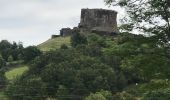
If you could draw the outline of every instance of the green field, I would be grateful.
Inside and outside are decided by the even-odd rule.
[[[5,75],[8,80],[12,80],[18,76],[22,75],[24,72],[28,70],[28,67],[25,65],[21,65],[23,66],[20,66],[16,68],[10,70],[5,73]]]
[[[60,48],[62,44],[64,44],[68,46],[70,46],[70,37],[55,37],[57,38],[47,40],[47,41],[39,45],[38,46],[39,49],[43,51],[47,51],[54,50]]]

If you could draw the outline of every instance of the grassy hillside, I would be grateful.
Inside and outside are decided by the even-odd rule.
[[[27,69],[28,71],[28,67],[24,65],[20,66],[11,70],[10,70],[5,73],[5,75],[8,80],[12,80],[16,77],[22,75]]]
[[[19,65],[19,66],[12,69],[11,69],[5,73],[5,77],[6,77],[8,81],[13,81],[17,76],[21,76],[24,72],[28,70],[28,66],[24,65]],[[0,90],[0,100],[8,100],[5,94],[4,95],[4,90],[2,90],[4,89]],[[8,84],[7,83],[7,85],[8,85]]]
[[[58,38],[50,39],[39,45],[38,46],[39,49],[43,51],[56,50],[54,49],[61,48],[59,47],[63,44],[67,44],[66,45],[70,46],[70,37],[56,37]]]

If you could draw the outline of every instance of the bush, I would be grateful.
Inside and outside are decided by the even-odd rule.
[[[68,49],[68,46],[66,44],[62,44],[60,48],[61,49]]]
[[[144,100],[170,100],[170,88],[166,88],[168,89],[162,89],[151,91],[148,92],[144,94],[143,99]]]
[[[3,88],[6,83],[6,77],[4,75],[4,71],[0,71],[0,89]]]
[[[0,70],[4,65],[5,67],[6,63],[4,59],[3,59],[1,55],[0,56]]]
[[[71,45],[74,47],[79,46],[77,45],[87,44],[87,39],[85,35],[78,33],[77,33],[73,34],[73,36],[71,38]]]
[[[11,56],[8,57],[8,62],[12,62],[13,61],[13,57]]]
[[[23,50],[23,53],[24,57],[23,58],[25,62],[29,62],[35,58],[36,57],[40,55],[41,55],[41,51],[36,47],[34,46],[30,46],[26,48]]]
[[[94,94],[90,94],[90,96],[86,97],[85,100],[108,100],[100,93],[96,93]]]
[[[120,93],[116,93],[114,96],[114,100],[137,100],[136,97],[131,94],[128,93],[124,91]]]
[[[38,79],[33,79],[33,78],[30,80],[26,80],[16,79],[15,83],[12,83],[8,86],[6,91],[5,92],[5,93],[8,97],[9,100],[47,100],[45,99],[49,96],[47,96],[45,88],[42,81]]]

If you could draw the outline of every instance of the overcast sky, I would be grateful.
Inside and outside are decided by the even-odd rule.
[[[121,14],[119,10],[121,9],[111,7],[109,8],[104,4],[103,0],[0,0],[0,40],[5,39],[9,40],[10,41],[15,41],[17,42],[22,41],[25,46],[32,45],[36,45],[43,42],[51,37],[52,34],[59,34],[59,30],[62,28],[67,27],[71,27],[77,26],[80,20],[80,16],[81,8],[102,8],[115,10],[119,12],[119,14]]]

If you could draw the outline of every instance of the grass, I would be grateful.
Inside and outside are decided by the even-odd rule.
[[[0,100],[8,100],[3,91],[2,93],[0,90]]]
[[[43,51],[47,51],[54,50],[60,48],[62,44],[64,44],[68,46],[70,46],[70,37],[57,37],[53,39],[50,39],[39,45],[38,46],[39,49]]]
[[[21,76],[24,72],[28,70],[28,66],[24,65],[20,65],[17,67],[15,67],[11,69],[5,73],[5,77],[6,77],[8,81],[12,81],[17,77]],[[0,89],[0,100],[8,100],[5,94],[4,93],[3,89],[4,90],[3,88],[1,91]]]
[[[5,75],[8,80],[12,80],[18,76],[21,76],[24,72],[28,70],[28,67],[24,65],[22,65],[16,68],[14,68],[6,72]]]

